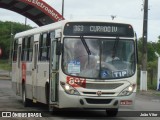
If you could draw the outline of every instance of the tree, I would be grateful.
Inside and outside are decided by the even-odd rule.
[[[160,39],[158,43],[148,42],[147,43],[147,64],[148,78],[148,82],[149,80],[151,85],[152,85],[154,77],[156,77],[157,69],[157,57],[156,57],[154,52],[157,51],[159,54],[160,52]],[[139,62],[138,66],[139,70],[141,68],[140,65],[141,67],[141,62],[143,58],[142,57],[142,44],[143,46],[142,41],[144,39],[140,38],[138,41],[138,52]]]
[[[2,58],[4,59],[8,59],[9,57],[10,45],[12,38],[11,34],[12,35],[15,35],[16,33],[24,31],[32,28],[32,27],[28,25],[26,26],[23,24],[14,22],[6,21],[4,22],[0,21],[0,47],[2,48],[3,52]]]

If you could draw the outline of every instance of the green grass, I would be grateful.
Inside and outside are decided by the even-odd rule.
[[[2,70],[6,70],[10,71],[11,69],[11,65],[8,60],[0,60],[0,69]]]
[[[149,80],[147,84],[148,85],[148,89],[155,90],[157,89],[157,80],[155,79],[154,78],[152,86]]]
[[[156,90],[157,88],[157,80],[155,76],[154,76],[152,85],[151,86],[151,81],[150,76],[146,76],[148,77],[147,80],[147,89],[150,90]],[[138,78],[137,82],[138,88],[136,89],[140,89],[140,78],[138,76],[137,80]]]

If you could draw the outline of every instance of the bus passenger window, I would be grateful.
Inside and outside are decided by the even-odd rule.
[[[40,51],[40,59],[39,57],[40,61],[45,61],[46,59],[45,49],[46,43],[46,38],[47,34],[42,34],[40,38],[40,47],[39,45],[40,49],[39,47]]]
[[[23,38],[22,43],[22,53],[21,60],[24,61],[32,61],[33,45],[33,36],[29,37]]]
[[[32,61],[33,47],[33,43],[34,39],[33,36],[28,38],[27,49],[27,61]]]
[[[39,48],[40,46],[39,50],[40,48],[39,59],[41,61],[48,61],[49,60],[50,46],[50,41],[49,34],[45,33],[41,35],[40,41],[40,45]]]
[[[27,38],[23,38],[22,43],[22,52],[21,59],[22,61],[26,61],[27,59]]]

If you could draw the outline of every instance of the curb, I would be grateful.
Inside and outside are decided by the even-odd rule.
[[[11,80],[11,77],[4,76],[0,76],[0,80]]]
[[[12,73],[11,72],[11,71],[4,70],[0,69],[0,80],[11,80]]]
[[[149,96],[147,95],[152,96],[156,96],[160,97],[160,91],[154,90],[147,90],[149,91],[144,91],[136,92],[140,95],[146,95]]]
[[[0,74],[0,80],[11,80],[11,76],[7,75]]]

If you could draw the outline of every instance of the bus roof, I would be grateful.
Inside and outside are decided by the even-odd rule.
[[[55,23],[53,23],[39,27],[28,30],[18,33],[15,35],[15,39],[22,37],[34,35],[32,34],[38,34],[51,31],[59,28],[63,28],[65,24],[65,23],[70,22],[98,22],[96,23],[100,22],[101,24],[101,22],[105,23],[103,22],[108,23],[106,22],[111,23],[115,23],[124,24],[131,25],[124,22],[120,22],[110,21],[104,21],[90,20],[73,20],[75,21],[71,20],[67,21],[69,20],[63,20]],[[133,27],[132,24],[131,26]]]
[[[61,21],[54,23],[39,27],[28,30],[18,33],[15,35],[15,39],[18,38],[26,36],[29,36],[35,34],[39,34],[45,32],[51,31],[55,29],[62,28],[62,25],[66,23],[66,20],[62,20],[64,21]]]

